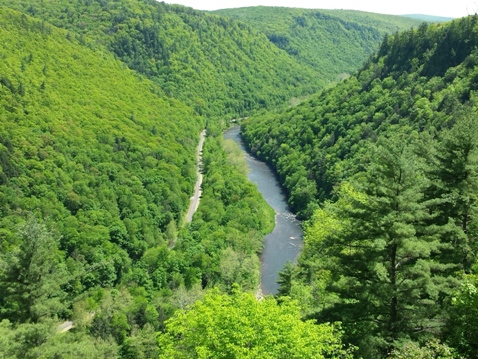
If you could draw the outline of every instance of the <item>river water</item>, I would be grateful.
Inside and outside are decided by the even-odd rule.
[[[297,258],[303,243],[302,239],[303,235],[301,224],[290,211],[284,194],[274,173],[267,165],[248,154],[240,135],[240,129],[238,125],[227,130],[224,135],[224,139],[232,139],[239,145],[243,152],[250,171],[248,175],[250,181],[256,184],[263,197],[276,213],[274,230],[264,238],[264,248],[261,257],[261,287],[263,294],[276,294],[279,288],[277,281],[278,277],[278,273],[288,261],[294,262]]]

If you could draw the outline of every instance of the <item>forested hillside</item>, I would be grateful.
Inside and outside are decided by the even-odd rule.
[[[292,194],[290,202],[297,211],[304,211],[309,203],[330,198],[333,186],[360,169],[360,165],[355,156],[363,150],[363,144],[388,131],[393,124],[407,125],[416,130],[439,130],[449,125],[462,105],[470,106],[474,87],[474,47],[477,39],[473,37],[474,25],[474,16],[463,20],[453,22],[449,25],[422,25],[416,30],[409,30],[387,38],[383,43],[379,51],[359,73],[333,88],[322,92],[303,104],[283,112],[266,114],[246,123],[244,127],[244,135],[253,152],[274,165],[290,194],[297,188],[298,201]],[[298,179],[307,181],[296,187]]]
[[[1,197],[0,300],[0,317],[15,324],[30,323],[15,335],[28,337],[39,330],[38,346],[50,335],[48,319],[71,317],[73,299],[94,289],[111,287],[124,281],[133,263],[139,260],[148,248],[165,243],[171,239],[167,229],[181,223],[195,180],[195,150],[202,121],[192,110],[177,101],[158,96],[160,90],[151,82],[135,74],[110,55],[92,51],[82,46],[66,32],[13,11],[2,9],[0,13],[1,22],[0,105],[1,126],[0,133],[0,193]],[[18,338],[19,352],[28,352],[28,338],[24,344]],[[1,355],[10,354],[11,343],[7,342]],[[3,329],[9,326],[3,321]]]
[[[0,84],[1,98],[1,142],[2,230],[4,249],[15,243],[15,226],[26,211],[36,211],[61,227],[61,247],[68,255],[79,251],[86,263],[101,263],[101,252],[92,249],[111,241],[110,250],[119,252],[133,259],[138,259],[145,248],[166,239],[164,235],[169,222],[179,223],[188,203],[195,179],[195,150],[202,121],[192,110],[176,101],[159,96],[157,87],[149,81],[124,68],[123,64],[111,56],[94,52],[69,39],[68,34],[40,21],[3,9],[2,14],[1,40],[2,55]],[[91,285],[102,281],[113,283],[119,280],[117,271],[110,262],[109,274],[101,280],[101,274],[90,278]],[[123,243],[124,236],[130,237],[129,243]]]
[[[418,14],[407,14],[405,15],[401,15],[403,16],[426,22],[435,22],[433,23],[448,22],[454,20],[454,18],[448,17],[434,16],[430,15]]]
[[[322,322],[342,321],[346,341],[359,347],[358,354],[367,357],[415,358],[420,357],[456,357],[477,358],[476,330],[469,325],[476,320],[478,298],[476,254],[478,250],[477,226],[478,162],[476,107],[478,19],[476,15],[439,25],[421,25],[418,29],[402,32],[386,38],[378,51],[358,73],[333,88],[325,90],[298,106],[279,113],[267,113],[247,120],[243,127],[244,138],[253,152],[274,166],[289,195],[289,202],[302,216],[309,219],[306,225],[305,248],[297,267],[288,266],[281,275],[281,295],[289,295],[301,301],[303,313]]]
[[[236,19],[257,29],[266,34],[269,40],[279,48],[284,50],[301,64],[312,67],[317,70],[321,78],[331,81],[336,81],[356,71],[379,46],[385,34],[388,34],[418,26],[422,21],[398,16],[376,14],[357,11],[337,10],[317,10],[281,7],[269,7],[260,6],[252,7],[219,10],[214,13]]]
[[[270,43],[264,34],[236,21],[177,5],[170,5],[152,0],[143,1],[129,0],[114,1],[48,0],[42,2],[6,0],[2,4],[69,30],[70,35],[93,47],[102,46],[113,53],[132,69],[145,75],[161,87],[167,95],[181,100],[192,107],[200,114],[211,116],[226,115],[242,115],[255,109],[279,105],[294,97],[309,94],[319,89],[326,82],[313,67],[301,65],[286,53]]]

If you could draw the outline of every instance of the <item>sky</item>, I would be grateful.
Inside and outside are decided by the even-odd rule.
[[[478,0],[230,0],[226,2],[217,0],[165,0],[166,3],[171,3],[180,4],[200,10],[215,10],[220,9],[263,5],[264,6],[277,6],[307,8],[320,9],[346,9],[359,10],[378,13],[398,15],[411,14],[422,14],[449,17],[460,17],[475,14],[478,10]]]

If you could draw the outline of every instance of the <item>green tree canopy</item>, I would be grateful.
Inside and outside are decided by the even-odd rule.
[[[317,325],[312,321],[301,321],[298,304],[293,301],[284,300],[280,305],[272,298],[258,300],[251,294],[244,293],[236,289],[232,295],[227,295],[214,291],[207,294],[203,300],[197,302],[187,310],[178,311],[166,324],[166,332],[159,337],[161,351],[160,358],[288,358],[343,358],[346,354],[342,347],[338,327],[327,324]]]
[[[478,358],[478,332],[476,322],[478,315],[478,277],[475,275],[467,278],[459,290],[458,289],[452,298],[450,310],[450,319],[447,325],[447,330],[446,337],[449,344],[458,350],[464,357],[472,359]]]
[[[216,10],[214,13],[241,21],[263,32],[274,45],[285,51],[303,65],[316,68],[321,77],[329,81],[337,81],[342,79],[359,68],[372,53],[377,50],[384,35],[418,26],[422,21],[405,17],[370,13],[360,11],[344,10],[306,9],[297,8],[262,6],[236,8]]]

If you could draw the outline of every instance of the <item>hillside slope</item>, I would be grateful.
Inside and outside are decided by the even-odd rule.
[[[300,63],[312,67],[318,71],[321,77],[325,78],[329,81],[334,81],[357,70],[372,53],[376,51],[384,35],[418,26],[421,21],[402,17],[347,10],[316,10],[280,7],[269,7],[260,6],[252,7],[219,10],[214,13],[239,20],[266,34],[270,41],[280,48],[286,51]]]
[[[285,52],[272,45],[262,33],[234,20],[176,5],[170,5],[152,0],[91,1],[47,0],[40,3],[32,0],[23,1],[5,0],[2,4],[66,29],[72,33],[81,34],[81,39],[93,46],[100,44],[112,52],[131,68],[145,75],[159,85],[167,95],[179,99],[193,107],[198,113],[210,116],[243,114],[255,109],[281,104],[293,97],[312,93],[325,83],[314,68],[300,64]]]
[[[93,264],[96,269],[84,274],[72,292],[77,293],[96,285],[107,286],[118,282],[132,260],[137,260],[147,248],[166,241],[166,228],[171,222],[180,223],[187,208],[195,179],[195,150],[202,122],[192,110],[177,101],[157,96],[159,91],[153,83],[138,76],[110,55],[94,52],[69,39],[67,32],[9,10],[1,9],[0,44],[2,50],[0,68],[0,200],[1,253],[19,244],[17,225],[31,212],[54,224],[61,237],[59,247],[66,255],[75,257],[71,270],[81,271]]]
[[[448,22],[454,20],[454,18],[450,17],[435,16],[431,15],[421,14],[403,14],[405,15],[400,15],[402,16],[418,20],[429,22],[439,23],[440,22]]]
[[[468,104],[474,97],[474,65],[475,57],[474,16],[461,20],[457,20],[445,25],[422,25],[416,30],[409,30],[387,38],[382,44],[378,53],[355,75],[331,89],[323,91],[299,106],[280,113],[269,113],[249,120],[244,127],[244,136],[252,151],[275,166],[289,194],[296,190],[299,199],[290,198],[290,203],[296,210],[303,211],[309,203],[330,198],[333,187],[343,179],[357,171],[360,167],[354,156],[361,151],[363,143],[370,140],[387,131],[391,124],[410,124],[413,128],[422,129],[434,127],[441,128],[447,123],[460,104]]]

